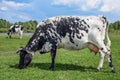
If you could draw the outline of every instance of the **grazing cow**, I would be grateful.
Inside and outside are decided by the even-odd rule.
[[[8,38],[11,38],[12,33],[18,33],[20,37],[20,39],[22,39],[23,33],[23,27],[20,25],[12,25],[9,29],[8,34]]]
[[[50,67],[48,68],[50,69],[54,69],[55,58],[56,54],[56,49],[59,48],[63,48],[71,50],[80,50],[84,48],[88,48],[92,51],[96,53],[98,53],[99,52],[101,56],[100,55],[100,60],[99,64],[97,68],[99,70],[102,68],[105,56],[107,57],[109,64],[110,67],[112,72],[115,72],[114,67],[112,63],[112,58],[110,53],[110,49],[111,41],[109,40],[108,33],[108,24],[107,19],[103,16],[89,16],[85,17],[75,16],[58,16],[60,17],[55,17],[47,19],[43,21],[38,24],[35,32],[27,44],[24,48],[21,48],[16,52],[21,54],[20,55],[19,68],[21,69],[29,65],[35,52],[39,50],[41,54],[51,51],[51,56],[52,62]],[[104,44],[104,41],[106,37],[106,44]]]

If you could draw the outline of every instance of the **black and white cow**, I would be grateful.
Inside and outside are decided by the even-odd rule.
[[[75,16],[57,16],[59,17],[54,17],[47,19],[43,21],[38,24],[35,32],[27,44],[24,48],[21,48],[16,52],[21,54],[20,55],[19,68],[21,69],[25,67],[31,63],[32,57],[36,51],[40,51],[41,54],[51,51],[51,56],[52,62],[50,67],[48,68],[50,69],[54,69],[55,59],[56,53],[56,49],[59,48],[63,48],[71,50],[80,50],[84,48],[88,48],[92,51],[96,53],[99,52],[101,56],[100,55],[100,60],[99,64],[97,68],[99,70],[102,68],[104,60],[104,58],[106,55],[112,72],[115,72],[114,67],[112,63],[112,58],[110,53],[110,49],[111,41],[109,40],[108,33],[108,23],[106,18],[102,16],[89,16],[85,17]],[[104,44],[104,41],[106,37],[107,42],[108,43]]]
[[[14,33],[18,33],[20,37],[20,39],[22,39],[23,33],[23,26],[19,25],[12,25],[9,29],[8,34],[8,38],[11,38],[13,32]]]

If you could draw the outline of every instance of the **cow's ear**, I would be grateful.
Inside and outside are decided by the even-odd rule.
[[[18,55],[23,49],[23,47],[20,47],[16,52]]]

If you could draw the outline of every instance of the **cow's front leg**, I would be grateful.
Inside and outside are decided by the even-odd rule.
[[[54,47],[51,49],[51,58],[52,62],[50,67],[49,68],[50,70],[54,70],[55,63],[56,51],[56,46],[52,46]]]

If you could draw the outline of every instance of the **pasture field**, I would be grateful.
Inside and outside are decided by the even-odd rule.
[[[56,66],[54,71],[51,71],[47,69],[49,68],[51,61],[50,54],[48,53],[42,55],[37,52],[35,54],[33,58],[32,62],[27,68],[23,69],[22,70],[18,69],[19,56],[20,55],[16,54],[17,49],[22,46],[24,47],[28,41],[31,35],[23,36],[23,39],[20,39],[16,37],[8,40],[7,35],[3,34],[0,34],[0,80],[120,80],[120,34],[118,33],[109,33],[110,38],[112,43],[111,48],[113,60],[113,63],[116,69],[116,73],[111,73],[108,64],[107,59],[105,59],[104,65],[102,70],[101,71],[97,71],[96,68],[98,64],[99,60],[99,54],[96,55],[92,53],[87,49],[76,51],[72,51],[68,50],[60,49],[57,50],[56,61]]]

